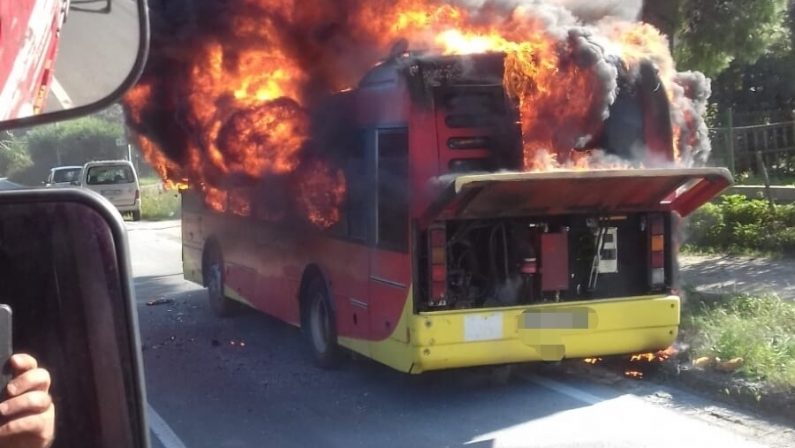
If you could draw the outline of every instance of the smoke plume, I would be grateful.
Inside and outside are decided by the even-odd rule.
[[[703,117],[710,86],[702,74],[676,72],[666,38],[650,26],[636,22],[642,2],[611,0],[285,0],[150,0],[152,23],[152,49],[144,75],[125,100],[128,119],[145,154],[165,180],[189,183],[204,192],[206,202],[215,209],[227,209],[232,202],[239,213],[270,213],[245,204],[239,193],[230,191],[264,177],[283,179],[296,199],[291,207],[319,226],[329,226],[337,219],[346,189],[343,173],[311,140],[312,112],[327,95],[353,86],[376,63],[389,55],[396,42],[408,42],[402,50],[432,55],[465,55],[488,52],[505,53],[504,90],[519,108],[526,170],[568,167],[572,151],[592,147],[621,91],[618,72],[638,77],[643,64],[652,63],[671,104],[671,117],[678,139],[675,148],[684,164],[705,161],[709,148]],[[594,163],[590,156],[582,163]]]

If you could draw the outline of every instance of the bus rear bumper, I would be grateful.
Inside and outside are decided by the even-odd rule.
[[[567,358],[578,358],[647,352],[665,348],[671,345],[677,337],[680,315],[680,298],[676,296],[657,296],[570,303],[560,303],[511,308],[474,310],[462,310],[422,313],[413,317],[411,328],[411,343],[413,355],[412,373],[451,368],[537,361],[557,361]]]

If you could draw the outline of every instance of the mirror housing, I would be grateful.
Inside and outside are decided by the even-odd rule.
[[[107,200],[85,190],[56,188],[0,192],[0,277],[0,302],[10,305],[13,311],[13,351],[32,354],[52,377],[51,393],[56,410],[56,437],[54,447],[147,447],[149,441],[140,346],[126,231],[120,216]]]
[[[0,24],[16,22],[24,25],[15,27],[3,26],[0,35],[0,48],[8,49],[0,60],[0,131],[75,118],[106,108],[119,99],[137,81],[148,54],[149,33],[148,10],[144,0],[104,0],[105,4],[95,7],[91,6],[94,2],[77,2],[69,0],[14,0],[0,4]],[[58,96],[59,110],[46,108],[47,96]],[[128,35],[130,30],[137,30],[137,37],[131,43]],[[121,46],[128,51],[128,60],[119,55]],[[68,94],[69,90],[78,92],[76,101]]]

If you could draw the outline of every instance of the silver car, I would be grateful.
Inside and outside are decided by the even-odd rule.
[[[78,186],[80,185],[81,175],[83,168],[82,166],[61,166],[52,168],[48,177],[44,184],[47,187],[61,187]]]
[[[81,186],[99,193],[106,198],[123,214],[130,213],[134,221],[141,220],[141,206],[139,182],[134,166],[128,161],[121,160],[117,161],[102,161],[90,162],[84,165],[81,178]]]

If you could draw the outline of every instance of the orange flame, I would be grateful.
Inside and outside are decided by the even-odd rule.
[[[340,219],[340,207],[345,197],[346,187],[344,176],[340,170],[333,170],[321,163],[315,161],[308,164],[307,168],[300,174],[300,180],[298,184],[298,194],[299,202],[310,222],[321,228],[327,228],[335,224]]]
[[[671,358],[676,356],[678,353],[678,349],[673,345],[663,350],[652,353],[644,353],[632,355],[630,358],[630,362],[644,362],[648,363],[659,362],[663,362]]]
[[[170,105],[179,125],[187,127],[183,137],[167,143],[146,136],[145,128],[138,140],[145,156],[163,178],[176,183],[190,182],[205,194],[205,202],[215,210],[251,214],[250,206],[226,197],[224,179],[242,177],[255,180],[271,174],[297,176],[297,202],[309,221],[326,228],[338,220],[346,189],[343,173],[315,156],[311,162],[304,161],[309,133],[308,110],[318,89],[339,89],[351,85],[395,42],[406,37],[412,50],[451,55],[504,52],[504,91],[518,106],[524,153],[523,168],[532,171],[634,168],[632,164],[603,158],[589,146],[602,129],[610,103],[615,100],[615,67],[606,61],[620,60],[630,73],[644,61],[654,62],[679,121],[674,124],[675,148],[695,145],[696,132],[683,133],[681,126],[694,126],[690,100],[676,82],[677,75],[666,37],[649,25],[612,20],[586,28],[575,22],[553,23],[540,9],[561,7],[534,3],[508,9],[489,2],[481,9],[439,0],[351,0],[343,5],[327,0],[241,0],[225,6],[223,27],[196,27],[205,34],[166,55],[186,67],[171,82],[179,105]],[[125,96],[130,121],[140,125],[146,121],[145,109],[163,100],[154,85],[164,73],[155,73]],[[178,151],[178,162],[164,154]]]
[[[230,212],[238,216],[247,217],[251,215],[251,203],[245,192],[237,190],[231,190],[228,195],[228,208]]]
[[[640,354],[632,355],[630,359],[630,361],[634,362],[635,361],[641,361],[652,362],[656,360],[657,359],[655,354],[653,353],[643,353],[645,354]]]
[[[625,376],[629,377],[630,378],[641,379],[644,377],[644,373],[640,371],[636,370],[629,369],[624,372]]]

